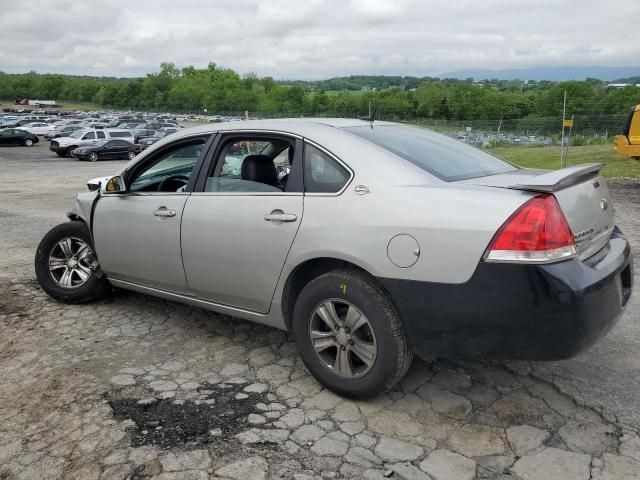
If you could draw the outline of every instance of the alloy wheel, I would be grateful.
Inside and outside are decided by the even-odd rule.
[[[98,160],[98,156],[97,153],[93,152],[92,151],[89,155],[89,160],[93,162],[97,161]]]
[[[26,140],[25,141],[25,146],[30,147],[33,145],[33,140],[29,139],[28,139]]]
[[[361,377],[367,373],[374,365],[377,355],[377,344],[372,325],[364,314],[354,305],[343,299],[329,299],[320,303],[314,310],[309,320],[309,337],[314,350],[324,367],[341,377],[351,379]]]
[[[132,151],[128,152],[128,158],[131,160],[135,158],[136,157],[136,153]]]
[[[76,237],[67,237],[60,240],[53,248],[49,256],[49,271],[56,284],[64,288],[78,288],[85,284],[92,276],[97,265],[97,263],[94,253],[87,243],[81,239]]]

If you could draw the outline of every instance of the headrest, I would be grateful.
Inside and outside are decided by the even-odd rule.
[[[248,155],[243,161],[241,169],[241,178],[245,180],[268,184],[268,185],[277,186],[277,171],[273,160],[265,155]]]

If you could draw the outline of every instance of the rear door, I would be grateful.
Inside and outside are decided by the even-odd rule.
[[[189,286],[198,297],[216,303],[263,313],[268,312],[274,292],[291,245],[301,223],[303,211],[303,194],[301,157],[302,141],[294,137],[273,133],[234,133],[221,136],[209,166],[198,180],[196,191],[188,199],[182,219],[182,255]],[[277,179],[276,164],[291,166],[291,172],[287,178]]]

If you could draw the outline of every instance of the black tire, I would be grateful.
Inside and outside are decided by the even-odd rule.
[[[132,151],[130,151],[127,153],[127,157],[129,160],[133,160],[136,156],[137,155],[136,152]]]
[[[63,152],[57,151],[56,154],[61,157],[65,157],[66,156],[66,152]]]
[[[73,157],[72,153],[74,149],[79,148],[76,146],[71,146],[65,150],[65,156],[71,158]]]
[[[111,290],[110,284],[98,266],[92,273],[86,282],[80,286],[65,288],[58,284],[49,269],[49,258],[59,242],[68,237],[78,238],[87,244],[91,250],[94,250],[93,243],[88,229],[82,221],[71,221],[57,226],[50,230],[41,241],[37,249],[35,260],[35,271],[38,282],[43,290],[54,299],[70,304],[85,303],[102,297]]]
[[[34,143],[32,139],[25,139],[24,142],[24,146],[29,147],[33,146]]]
[[[97,153],[93,152],[91,152],[88,157],[88,159],[92,162],[96,162],[99,158]]]
[[[404,375],[411,363],[412,355],[410,344],[405,334],[398,314],[391,301],[378,285],[367,274],[352,270],[336,270],[317,277],[304,287],[296,300],[292,325],[293,335],[305,365],[313,376],[327,388],[342,396],[355,399],[365,399],[378,397],[395,386]],[[345,378],[338,375],[323,364],[313,347],[309,332],[311,325],[310,319],[317,306],[328,299],[346,300],[362,312],[368,320],[376,339],[377,349],[376,358],[369,370],[361,376],[354,378]]]

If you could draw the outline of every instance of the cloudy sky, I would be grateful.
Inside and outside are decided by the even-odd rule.
[[[8,72],[36,71],[98,75],[135,76],[158,70],[161,61],[173,62],[177,65],[205,66],[211,61],[243,73],[250,71],[279,78],[316,79],[349,74],[433,75],[463,68],[505,68],[552,65],[640,66],[640,35],[637,22],[640,17],[640,0],[438,0],[93,0],[0,0],[0,70]]]

